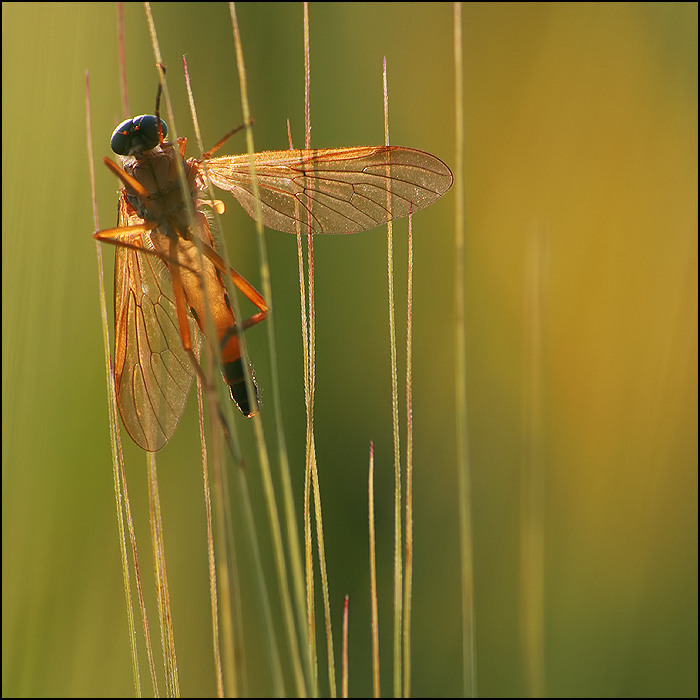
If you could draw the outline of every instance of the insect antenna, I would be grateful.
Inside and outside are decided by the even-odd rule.
[[[247,121],[231,130],[212,147],[202,155],[202,159],[209,159],[229,138],[245,128],[252,127],[254,123],[254,119],[251,116]]]

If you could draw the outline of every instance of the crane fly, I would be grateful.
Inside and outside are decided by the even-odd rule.
[[[224,377],[236,406],[248,417],[260,410],[252,368],[243,367],[238,333],[263,320],[269,310],[264,298],[216,253],[204,207],[212,207],[222,214],[224,204],[206,199],[205,167],[213,184],[232,193],[249,215],[255,217],[252,166],[256,175],[263,225],[281,231],[343,234],[367,230],[432,204],[452,186],[452,171],[437,157],[416,149],[380,146],[262,152],[249,155],[211,157],[225,139],[201,157],[185,159],[186,138],[168,143],[166,123],[156,115],[141,115],[121,123],[112,134],[111,147],[121,158],[121,167],[107,157],[104,162],[123,184],[118,203],[118,227],[95,232],[94,238],[117,245],[115,264],[115,332],[114,375],[119,412],[129,435],[143,450],[157,451],[170,439],[182,414],[193,375],[198,367],[194,354],[209,313],[216,329]],[[240,324],[235,319],[223,278],[228,275],[235,285],[259,310]],[[184,169],[187,190],[184,194],[178,174],[178,158]],[[245,372],[250,371],[255,395],[248,397]]]

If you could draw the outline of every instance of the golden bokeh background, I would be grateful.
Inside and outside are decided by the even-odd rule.
[[[465,67],[467,372],[472,479],[478,688],[481,696],[519,696],[529,692],[519,631],[521,487],[531,421],[528,361],[533,334],[528,305],[533,240],[540,240],[543,321],[541,365],[544,568],[545,689],[553,696],[697,696],[697,5],[693,3],[468,3],[463,10]],[[3,3],[2,395],[3,581],[2,691],[4,696],[113,696],[133,694],[115,518],[85,120],[85,72],[89,70],[100,227],[114,226],[118,183],[100,163],[121,113],[116,4]],[[377,231],[316,240],[317,348],[316,436],[337,650],[344,594],[351,595],[350,695],[371,694],[367,540],[367,456],[371,439],[375,449],[383,695],[391,694],[392,449],[386,292],[386,235]],[[415,525],[412,693],[416,696],[459,695],[462,687],[454,380],[453,231],[455,191],[415,217],[414,404]],[[454,165],[452,5],[323,3],[310,5],[312,144],[320,148],[383,142],[381,65],[388,58],[391,142],[428,150]],[[192,398],[177,434],[158,457],[181,692],[187,696],[215,693],[196,417]],[[181,134],[193,137],[182,74],[182,54],[187,56],[206,146],[242,121],[228,7],[212,3],[160,3],[152,6]],[[289,118],[296,146],[303,143],[302,5],[251,2],[237,6],[258,150],[286,148]],[[295,237],[267,231],[284,418],[298,511],[301,515],[305,423]],[[126,68],[132,114],[152,112],[158,80],[142,5],[125,4]],[[254,224],[226,194],[225,234],[232,263],[259,287]],[[249,580],[243,590],[248,632],[249,693],[268,695],[269,674]],[[143,569],[149,570],[145,462],[137,447],[125,445]],[[276,455],[265,332],[255,328],[247,334],[262,394],[264,423],[275,466]],[[404,365],[406,223],[395,226],[400,372]],[[267,528],[250,426],[239,420],[264,551],[269,560]],[[110,304],[112,251],[105,249]],[[233,138],[226,152],[244,151],[244,141]]]

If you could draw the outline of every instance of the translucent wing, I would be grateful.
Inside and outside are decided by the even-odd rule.
[[[353,233],[376,227],[391,219],[403,217],[434,202],[452,186],[453,176],[447,165],[429,153],[407,147],[371,147],[263,152],[254,155],[264,226],[295,234],[299,221],[302,233],[310,223],[314,233]],[[218,157],[205,161],[212,181],[215,185],[232,193],[250,216],[256,217],[248,154]]]
[[[115,378],[118,406],[124,425],[134,441],[146,451],[155,451],[161,448],[173,434],[183,412],[194,371],[190,360],[183,347],[178,327],[170,275],[164,263],[155,255],[143,253],[124,246],[117,246],[115,262]],[[134,225],[143,223],[122,192],[119,202],[119,227]],[[132,234],[124,239],[132,246],[153,249],[148,232],[136,236]],[[196,340],[198,336],[194,323],[190,321],[191,337]]]

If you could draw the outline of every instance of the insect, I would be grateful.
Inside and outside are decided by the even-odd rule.
[[[125,428],[134,441],[146,451],[157,451],[171,438],[182,414],[193,375],[198,367],[194,352],[207,326],[205,320],[211,313],[220,350],[224,378],[239,409],[248,417],[259,410],[257,387],[250,367],[255,396],[248,396],[238,333],[265,319],[269,309],[263,297],[216,253],[204,207],[223,212],[223,203],[207,200],[204,169],[215,186],[231,192],[250,216],[256,217],[249,155],[211,157],[225,139],[201,157],[185,159],[186,138],[173,143],[166,141],[167,125],[158,115],[142,115],[123,121],[112,134],[111,149],[121,157],[121,167],[107,157],[103,161],[124,185],[118,200],[118,227],[95,232],[94,238],[117,245],[115,264],[115,333],[114,374],[118,406]],[[411,148],[372,146],[328,149],[261,152],[253,155],[263,225],[281,231],[343,234],[367,230],[432,204],[452,186],[453,176],[447,165],[431,154]],[[224,282],[225,275],[259,310],[240,324],[234,316]],[[178,159],[183,165],[187,187],[184,193],[178,175]]]

